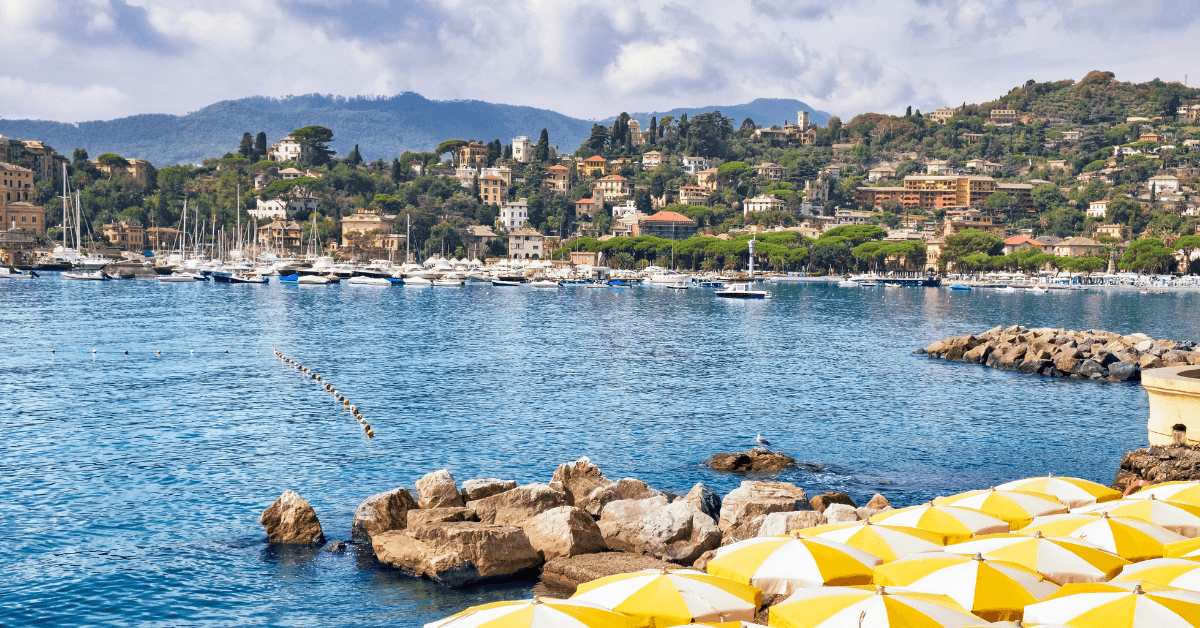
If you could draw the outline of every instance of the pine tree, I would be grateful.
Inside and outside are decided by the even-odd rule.
[[[351,152],[347,157],[346,161],[350,166],[355,167],[359,166],[363,161],[359,150],[359,146],[356,144]]]
[[[245,132],[242,137],[238,151],[244,158],[251,159],[254,153],[254,140],[249,132]]]
[[[648,136],[650,139],[650,143],[655,143],[655,141],[659,136],[656,116],[652,116],[648,129]]]
[[[539,138],[534,150],[534,158],[539,161],[544,162],[548,162],[550,157],[548,133],[547,128],[543,128],[540,133]]]
[[[908,106],[906,110],[905,117],[907,118],[912,116],[913,112],[912,106]]]
[[[394,158],[391,167],[390,179],[397,184],[403,180],[403,174],[401,162],[398,158]]]

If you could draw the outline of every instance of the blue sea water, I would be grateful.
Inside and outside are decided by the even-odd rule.
[[[760,432],[784,453],[825,466],[825,472],[789,471],[779,476],[814,493],[842,489],[861,501],[880,491],[900,505],[1050,471],[1110,483],[1123,452],[1144,444],[1147,401],[1141,386],[1040,378],[910,355],[936,339],[1010,324],[1138,332],[1181,340],[1200,340],[1200,295],[1093,291],[1039,295],[934,289],[842,289],[826,284],[773,286],[774,300],[730,303],[704,290],[463,287],[459,288],[177,284],[142,281],[70,282],[50,273],[38,280],[0,282],[0,383],[0,524],[8,541],[0,559],[0,626],[419,626],[475,603],[528,596],[530,584],[497,585],[458,592],[399,576],[353,548],[344,554],[270,546],[257,520],[283,490],[294,489],[315,506],[329,540],[348,540],[353,510],[369,494],[413,483],[428,471],[448,467],[460,481],[477,476],[547,482],[557,464],[588,456],[612,478],[638,477],[663,490],[684,493],[698,480],[725,494],[742,478],[712,472],[699,464],[714,452],[747,450]],[[371,441],[321,387],[271,356],[274,347],[324,376],[364,412],[377,434]]]

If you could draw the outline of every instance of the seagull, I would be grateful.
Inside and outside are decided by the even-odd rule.
[[[758,434],[756,439],[759,444],[766,446],[770,446],[771,444],[768,440],[761,436],[761,434]]]

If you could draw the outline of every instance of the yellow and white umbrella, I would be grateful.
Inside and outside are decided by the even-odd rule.
[[[932,532],[940,536],[944,543],[950,543],[964,541],[976,535],[1006,532],[1010,530],[1009,524],[988,514],[973,509],[951,506],[928,504],[877,513],[869,519],[874,524],[911,527]]]
[[[1156,499],[1188,504],[1195,506],[1200,506],[1200,482],[1192,481],[1172,481],[1149,486],[1129,495],[1126,499]]]
[[[1127,566],[1112,582],[1139,582],[1143,581],[1191,591],[1200,592],[1200,562],[1181,558],[1158,558]]]
[[[761,592],[755,587],[688,569],[674,570],[651,570],[642,571],[605,577],[579,585],[571,600],[586,602],[632,617],[648,628],[657,628],[697,622],[753,621],[761,601]]]
[[[1069,508],[1075,508],[1114,500],[1121,498],[1121,493],[1115,490],[1097,483],[1073,477],[1059,477],[1052,474],[1044,477],[1036,477],[1013,481],[997,486],[998,490],[1024,491],[1050,495]]]
[[[889,562],[901,557],[913,554],[942,550],[943,542],[941,536],[932,532],[910,527],[876,524],[867,521],[841,524],[831,524],[796,530],[794,534],[804,537],[814,537],[842,543],[877,556],[884,562]]]
[[[1148,499],[1125,499],[1108,502],[1077,510],[1072,512],[1093,513],[1107,512],[1112,517],[1120,516],[1133,518],[1154,523],[1189,538],[1200,537],[1200,507],[1158,499],[1152,496]]]
[[[1187,540],[1169,543],[1165,546],[1163,556],[1170,558],[1196,558],[1200,559],[1200,538],[1192,538]]]
[[[779,628],[883,628],[961,628],[978,624],[980,620],[947,596],[915,592],[902,588],[878,587],[873,590],[866,587],[825,587],[798,591],[782,602],[770,608],[768,626]]]
[[[1200,628],[1200,593],[1149,584],[1135,585],[1132,590],[1109,583],[1067,584],[1056,594],[1025,609],[1025,621],[1031,624],[1061,624],[1077,628]]]
[[[451,616],[435,622],[425,624],[425,628],[637,628],[642,625],[629,617],[586,602],[543,598],[536,598],[532,600],[498,602],[469,608]]]
[[[978,510],[1009,523],[1012,529],[1018,529],[1027,525],[1036,517],[1057,514],[1065,514],[1068,509],[1052,496],[1037,493],[992,489],[967,492],[952,496],[935,499],[933,503],[937,505],[954,506]]]
[[[971,558],[943,552],[911,556],[877,567],[875,573],[875,584],[883,586],[901,586],[917,591],[947,595],[974,614],[989,621],[1021,619],[1024,607],[1053,594],[1060,587],[1032,569],[1011,562],[986,560],[978,554]]]
[[[950,545],[945,548],[946,552],[969,556],[980,554],[986,559],[1012,562],[1038,572],[1057,584],[1092,582],[1104,582],[1117,575],[1130,562],[1087,541],[1066,537],[1045,537],[1039,531],[1032,536],[1015,533],[1010,533],[982,536],[962,543]]]
[[[1183,536],[1155,524],[1128,517],[1110,517],[1107,512],[1099,515],[1083,514],[1053,515],[1035,519],[1030,525],[1020,530],[1021,534],[1033,535],[1038,532],[1050,537],[1068,537],[1082,539],[1133,562],[1162,557],[1167,543],[1187,540]]]
[[[863,585],[871,582],[874,567],[882,562],[877,556],[844,544],[816,537],[775,536],[748,539],[718,549],[714,558],[707,563],[707,573],[757,587],[765,594],[786,595],[798,589],[831,585]]]

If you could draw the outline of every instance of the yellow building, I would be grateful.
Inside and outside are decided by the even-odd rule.
[[[570,196],[571,190],[571,172],[569,168],[561,165],[554,165],[546,168],[546,175],[542,183],[543,189],[559,195],[563,195]]]
[[[990,111],[990,120],[998,126],[1003,125],[1010,125],[1016,122],[1017,118],[1017,114],[1016,110],[1006,109],[1004,110],[998,109]]]
[[[618,198],[628,196],[632,188],[632,183],[627,179],[620,175],[608,175],[598,180],[597,187],[603,189],[605,198]]]
[[[114,168],[101,164],[96,160],[92,160],[93,165],[99,170],[112,178],[116,178],[122,176],[128,176],[136,182],[142,187],[147,187],[149,183],[149,175],[150,163],[144,160],[132,159],[127,159],[127,165],[123,166],[117,166]]]
[[[279,251],[296,250],[300,248],[302,236],[302,226],[295,221],[288,221],[276,219],[271,223],[258,227],[258,241]],[[164,233],[162,238],[165,243],[168,234]]]
[[[101,231],[104,238],[114,247],[126,251],[145,251],[146,239],[146,231],[142,225],[137,223],[121,220],[116,223],[102,224]]]
[[[577,171],[580,176],[585,177],[601,177],[607,174],[609,165],[607,160],[599,156],[593,156],[577,162]]]
[[[7,163],[0,162],[0,229],[24,229],[41,235],[45,235],[45,208],[30,203],[35,172],[30,169]]]
[[[396,219],[395,215],[384,215],[380,210],[368,210],[357,212],[342,219],[342,248],[356,245],[368,248],[383,248],[383,240],[391,231]],[[371,237],[364,239],[368,233]]]
[[[459,167],[473,167],[477,169],[482,168],[487,166],[488,156],[488,148],[486,145],[472,141],[462,146],[457,150]]]
[[[507,200],[508,192],[508,184],[500,177],[492,175],[479,178],[480,197],[484,203],[493,204],[502,204]]]

